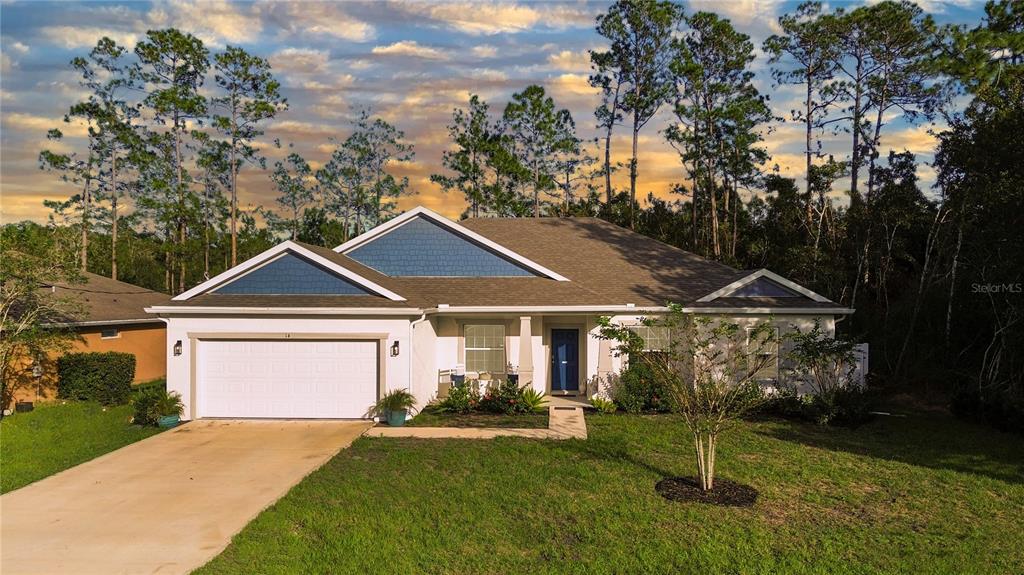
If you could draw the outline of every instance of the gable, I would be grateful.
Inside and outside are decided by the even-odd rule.
[[[212,290],[213,293],[223,294],[304,295],[374,295],[368,291],[329,270],[290,252],[285,254],[262,266]]]
[[[457,233],[423,217],[416,217],[344,253],[348,257],[389,276],[501,277],[532,277],[537,275],[526,268]]]
[[[731,292],[724,294],[724,297],[801,297],[799,294],[775,282],[763,277],[761,277],[740,287]]]

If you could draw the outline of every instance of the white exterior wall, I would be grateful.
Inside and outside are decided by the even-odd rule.
[[[410,340],[410,318],[321,318],[283,317],[261,318],[233,317],[173,317],[168,319],[167,332],[167,390],[180,393],[184,404],[184,419],[191,419],[193,411],[193,346],[189,336],[216,334],[255,336],[263,335],[269,338],[285,338],[289,333],[296,337],[313,334],[336,338],[354,335],[380,334],[385,336],[387,342],[381,352],[384,361],[383,386],[385,391],[409,388],[413,352]],[[390,347],[397,339],[400,350],[398,357],[390,357]],[[175,342],[182,341],[182,353],[178,356],[172,355]],[[429,346],[430,339],[424,335],[424,345]]]
[[[428,317],[422,321],[414,321],[412,326],[411,355],[411,386],[410,390],[417,400],[416,410],[422,409],[437,393],[438,375],[439,369],[436,350],[438,346],[437,327],[437,319]]]

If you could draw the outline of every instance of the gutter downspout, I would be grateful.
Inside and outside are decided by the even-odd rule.
[[[414,368],[413,363],[413,358],[412,354],[414,353],[413,337],[415,326],[427,320],[427,310],[422,310],[420,317],[409,324],[409,333],[408,346],[410,355],[410,359],[408,363],[408,383],[407,390],[412,393],[413,373]]]

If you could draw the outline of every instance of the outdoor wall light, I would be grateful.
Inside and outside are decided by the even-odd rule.
[[[399,345],[399,341],[395,340],[391,346],[390,349],[390,353],[391,357],[397,357],[399,354],[400,350]]]
[[[176,356],[180,356],[182,353],[182,342],[181,340],[177,340],[174,345],[173,348],[173,355]]]

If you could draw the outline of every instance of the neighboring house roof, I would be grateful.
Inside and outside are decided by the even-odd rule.
[[[411,312],[441,308],[479,309],[576,307],[581,308],[659,308],[671,302],[694,308],[718,309],[722,308],[843,311],[841,306],[766,270],[742,271],[704,258],[596,218],[478,218],[443,226],[484,249],[494,250],[541,275],[501,277],[485,274],[480,277],[424,276],[424,271],[416,267],[414,275],[387,275],[350,257],[355,250],[403,226],[387,223],[332,250],[297,242],[286,242],[254,259],[277,257],[286,252],[315,259],[331,269],[343,271],[350,280],[375,287],[378,295],[385,290],[398,297],[334,294],[300,294],[286,295],[217,293],[213,291],[261,265],[251,260],[177,297],[169,305],[173,308],[289,309],[346,310],[374,309]],[[415,218],[444,219],[421,207],[400,217],[407,226]],[[748,285],[745,293],[760,297],[730,297],[735,290]],[[774,282],[771,287],[753,283],[760,278]],[[379,262],[379,253],[368,261]]]
[[[84,281],[80,283],[57,282],[50,288],[59,295],[73,297],[81,303],[81,312],[66,324],[75,326],[94,325],[110,325],[132,323],[143,323],[160,321],[143,310],[147,307],[164,304],[170,300],[168,295],[131,284],[88,272],[83,272]]]

